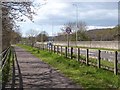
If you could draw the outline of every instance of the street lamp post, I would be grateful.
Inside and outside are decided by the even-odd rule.
[[[54,42],[53,31],[54,29],[54,25],[52,20],[52,42]]]
[[[74,4],[72,5],[76,7],[76,45],[77,47],[77,43],[78,37],[77,39],[78,34],[77,36],[78,23],[78,8],[77,4]]]

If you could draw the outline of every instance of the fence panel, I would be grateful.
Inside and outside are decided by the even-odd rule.
[[[50,51],[55,51],[53,52],[61,55],[63,55],[64,54],[66,58],[74,59],[78,59],[76,60],[86,64],[87,65],[91,65],[95,66],[99,68],[103,68],[111,71],[114,71],[114,74],[116,74],[116,76],[119,71],[120,73],[120,59],[119,61],[120,57],[120,52],[117,51],[113,52],[115,51],[101,50],[94,49],[96,50],[92,49],[81,48],[77,48],[69,47],[69,48],[66,46],[61,46],[55,45],[50,47],[49,48],[47,44],[46,47],[44,44],[44,48],[48,47],[46,48]],[[41,44],[40,48],[42,46]]]

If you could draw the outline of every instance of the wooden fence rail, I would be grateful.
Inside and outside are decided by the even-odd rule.
[[[118,51],[115,51],[114,53],[115,57],[114,55],[114,60],[113,64],[114,64],[113,68],[111,67],[102,65],[101,60],[102,60],[101,57],[101,50],[97,50],[98,54],[97,52],[98,57],[97,55],[97,59],[96,63],[94,63],[90,62],[89,51],[91,50],[87,48],[85,49],[86,51],[85,60],[82,58],[80,57],[82,57],[80,47],[70,47],[70,48],[66,46],[53,45],[51,46],[45,44],[41,45],[43,44],[40,44],[40,47],[43,46],[45,50],[46,48],[50,53],[50,51],[56,53],[56,54],[65,55],[66,59],[67,58],[73,59],[75,54],[76,56],[77,61],[79,61],[85,63],[87,65],[91,65],[95,66],[99,68],[103,68],[111,71],[114,71],[114,74],[117,75],[120,71],[120,69],[118,69]],[[77,51],[77,53],[74,53],[73,50],[74,49],[78,50]]]

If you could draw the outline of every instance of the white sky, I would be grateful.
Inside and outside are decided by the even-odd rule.
[[[47,2],[47,4],[38,9],[34,10],[38,13],[36,14],[38,15],[34,16],[34,23],[33,23],[29,20],[28,19],[24,17],[24,19],[26,19],[26,22],[18,22],[18,23],[21,27],[21,28],[23,35],[24,36],[25,36],[27,31],[31,29],[34,29],[40,32],[44,30],[50,35],[55,35],[59,32],[61,32],[60,28],[66,23],[69,22],[75,22],[76,20],[76,7],[72,5],[75,4],[77,4],[78,8],[78,20],[87,22],[88,28],[88,29],[101,28],[113,27],[117,25],[118,23],[118,0],[87,0],[83,2],[83,0],[35,0],[36,3],[42,3]],[[53,24],[53,28],[52,26]]]

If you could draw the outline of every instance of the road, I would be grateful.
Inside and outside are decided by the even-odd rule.
[[[113,62],[115,59],[115,53],[116,52],[112,51],[101,50],[101,59],[103,60],[107,60]],[[96,58],[98,58],[98,50],[96,50],[90,49],[89,52],[89,57]],[[80,49],[80,54],[82,55],[86,55],[86,49]],[[117,56],[118,60],[118,63],[120,63],[120,53],[119,51]],[[73,50],[74,54],[77,54],[78,52],[77,48],[74,48]],[[65,47],[63,47],[62,50],[62,52],[65,52]],[[59,47],[59,51],[61,51],[61,47]],[[71,49],[70,47],[69,50],[69,54],[71,50]],[[56,50],[57,52],[57,47]]]

